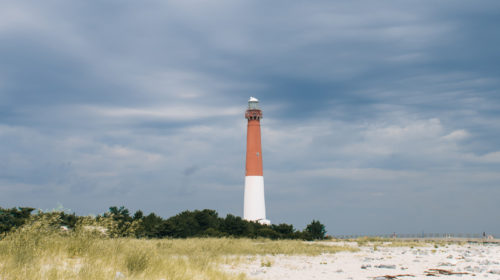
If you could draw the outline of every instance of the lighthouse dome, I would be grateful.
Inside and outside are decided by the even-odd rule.
[[[258,99],[254,97],[250,97],[248,102],[258,102]]]

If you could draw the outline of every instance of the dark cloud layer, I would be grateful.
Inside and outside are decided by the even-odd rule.
[[[54,1],[19,1],[0,4],[0,206],[32,205],[46,210],[61,204],[81,214],[100,213],[115,204],[168,216],[186,209],[212,208],[222,213],[242,214],[245,138],[244,113],[248,96],[258,96],[265,114],[262,124],[268,217],[274,222],[287,222],[302,227],[315,217],[325,223],[330,234],[410,232],[490,232],[500,234],[498,198],[500,194],[500,94],[499,42],[500,8],[498,1],[383,1],[249,2],[163,1],[152,2],[116,1],[105,3]]]

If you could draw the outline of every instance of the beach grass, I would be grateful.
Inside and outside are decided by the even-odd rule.
[[[357,249],[346,246],[339,246],[295,240],[287,240],[273,241],[266,239],[202,238],[176,239],[109,238],[101,233],[79,229],[67,232],[62,232],[52,226],[47,226],[51,221],[36,221],[3,237],[0,241],[0,280],[34,279],[155,279],[246,279],[244,274],[237,275],[226,273],[219,267],[223,264],[237,264],[251,256],[280,255],[307,255],[311,256],[342,251],[353,251]]]
[[[429,240],[421,239],[423,240],[413,239],[387,238],[381,237],[373,237],[367,236],[353,239],[345,239],[344,241],[357,243],[357,245],[361,247],[365,246],[390,247],[436,247],[434,248],[442,247],[453,244],[463,245],[467,243],[465,241],[441,240]],[[339,241],[338,239],[333,241]]]

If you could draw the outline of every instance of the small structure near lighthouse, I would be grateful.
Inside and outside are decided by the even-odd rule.
[[[263,165],[262,162],[261,136],[260,121],[262,117],[262,112],[259,107],[259,102],[255,97],[250,97],[248,104],[248,109],[246,110],[245,117],[248,121],[247,132],[246,168],[244,199],[244,219],[250,221],[255,221],[260,223],[269,225],[270,221],[266,219],[266,214],[264,190]]]

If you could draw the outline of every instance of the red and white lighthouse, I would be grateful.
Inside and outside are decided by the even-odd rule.
[[[244,199],[244,219],[250,221],[256,221],[262,224],[270,224],[270,221],[266,219],[266,215],[264,189],[263,166],[262,161],[261,136],[260,120],[263,116],[258,104],[259,102],[255,97],[250,97],[248,104],[248,109],[246,110],[245,117],[248,121],[247,132],[246,168]]]

